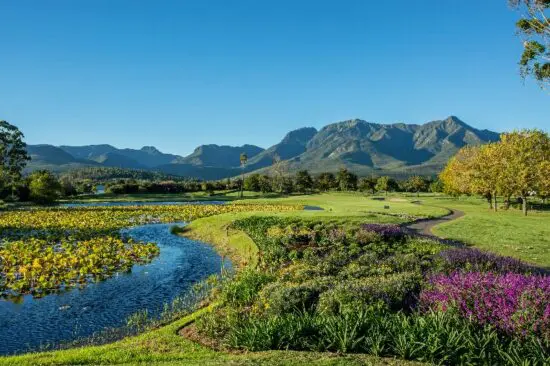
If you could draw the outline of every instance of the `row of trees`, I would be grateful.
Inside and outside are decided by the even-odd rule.
[[[395,191],[419,193],[424,191],[441,192],[443,187],[441,182],[417,176],[413,176],[406,180],[398,181],[388,176],[359,178],[358,176],[343,167],[335,174],[328,172],[323,173],[313,176],[306,170],[299,171],[295,175],[275,176],[255,174],[248,175],[244,181],[244,189],[251,191],[261,192],[298,193],[309,193],[313,191],[326,191],[330,190],[349,191],[358,191],[369,192],[373,194],[377,192],[384,192],[386,193]]]
[[[386,176],[382,177],[360,178],[346,169],[342,169],[336,174],[328,172],[313,176],[306,170],[299,171],[295,175],[287,174],[282,176],[261,174],[251,174],[244,177],[244,186],[242,183],[242,178],[218,180],[214,181],[198,181],[194,180],[180,181],[157,181],[126,179],[119,179],[108,181],[105,186],[105,191],[109,193],[120,194],[147,193],[178,193],[203,191],[212,193],[216,191],[231,190],[243,190],[267,193],[273,192],[286,194],[295,193],[310,193],[316,191],[338,190],[343,191],[361,191],[374,193],[399,191],[403,192],[442,191],[442,186],[440,182],[416,176],[400,181]],[[61,179],[67,178],[64,175]]]
[[[450,160],[440,176],[446,192],[452,194],[473,194],[486,196],[491,208],[497,211],[497,196],[503,196],[508,206],[513,196],[517,197],[521,200],[523,212],[527,216],[528,198],[537,196],[544,200],[550,196],[550,138],[547,133],[539,130],[523,130],[510,133],[503,133],[499,142],[492,143],[475,147],[469,146],[463,148]]]

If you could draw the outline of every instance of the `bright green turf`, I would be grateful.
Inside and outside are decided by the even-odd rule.
[[[388,197],[384,200],[379,200],[375,198],[385,198],[381,196],[374,197],[359,193],[348,193],[332,192],[330,193],[270,199],[257,199],[249,202],[260,203],[277,203],[300,204],[314,206],[318,206],[324,208],[325,212],[314,212],[313,215],[318,216],[358,216],[363,217],[369,213],[392,214],[402,214],[426,217],[438,217],[448,214],[449,210],[439,207],[433,207],[412,203],[413,199],[398,197]]]
[[[525,218],[518,209],[493,211],[487,208],[486,202],[480,199],[461,199],[429,198],[420,198],[427,205],[435,205],[463,211],[465,216],[457,220],[436,226],[433,230],[434,234],[443,237],[462,241],[479,248],[504,255],[511,256],[539,265],[550,268],[550,212],[542,212],[530,211]]]

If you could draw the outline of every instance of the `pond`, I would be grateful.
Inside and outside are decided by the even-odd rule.
[[[0,354],[19,353],[37,348],[43,345],[57,345],[63,342],[89,336],[107,327],[116,327],[124,325],[126,318],[145,308],[151,316],[160,315],[165,303],[170,303],[173,299],[189,290],[191,286],[213,274],[220,273],[222,267],[231,268],[231,264],[220,257],[210,245],[195,241],[171,234],[169,229],[175,224],[152,224],[125,229],[123,233],[138,241],[158,243],[161,254],[148,265],[134,266],[130,273],[119,274],[107,280],[92,284],[82,289],[76,289],[35,299],[27,295],[18,302],[0,300]]]

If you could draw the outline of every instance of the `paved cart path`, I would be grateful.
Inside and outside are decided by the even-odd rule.
[[[416,232],[419,234],[427,236],[438,237],[432,233],[432,228],[438,225],[443,223],[452,221],[464,216],[466,214],[459,210],[446,208],[452,212],[445,216],[439,218],[429,219],[424,219],[416,221],[410,224],[406,225],[407,228]]]

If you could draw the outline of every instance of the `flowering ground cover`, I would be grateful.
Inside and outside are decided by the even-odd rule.
[[[449,275],[443,274],[435,275],[429,278],[427,288],[420,294],[420,302],[422,307],[442,312],[457,311],[461,316],[481,325],[489,325],[507,334],[523,337],[535,336],[546,339],[550,339],[550,276],[526,275],[514,273],[496,274],[492,272],[454,272]]]

